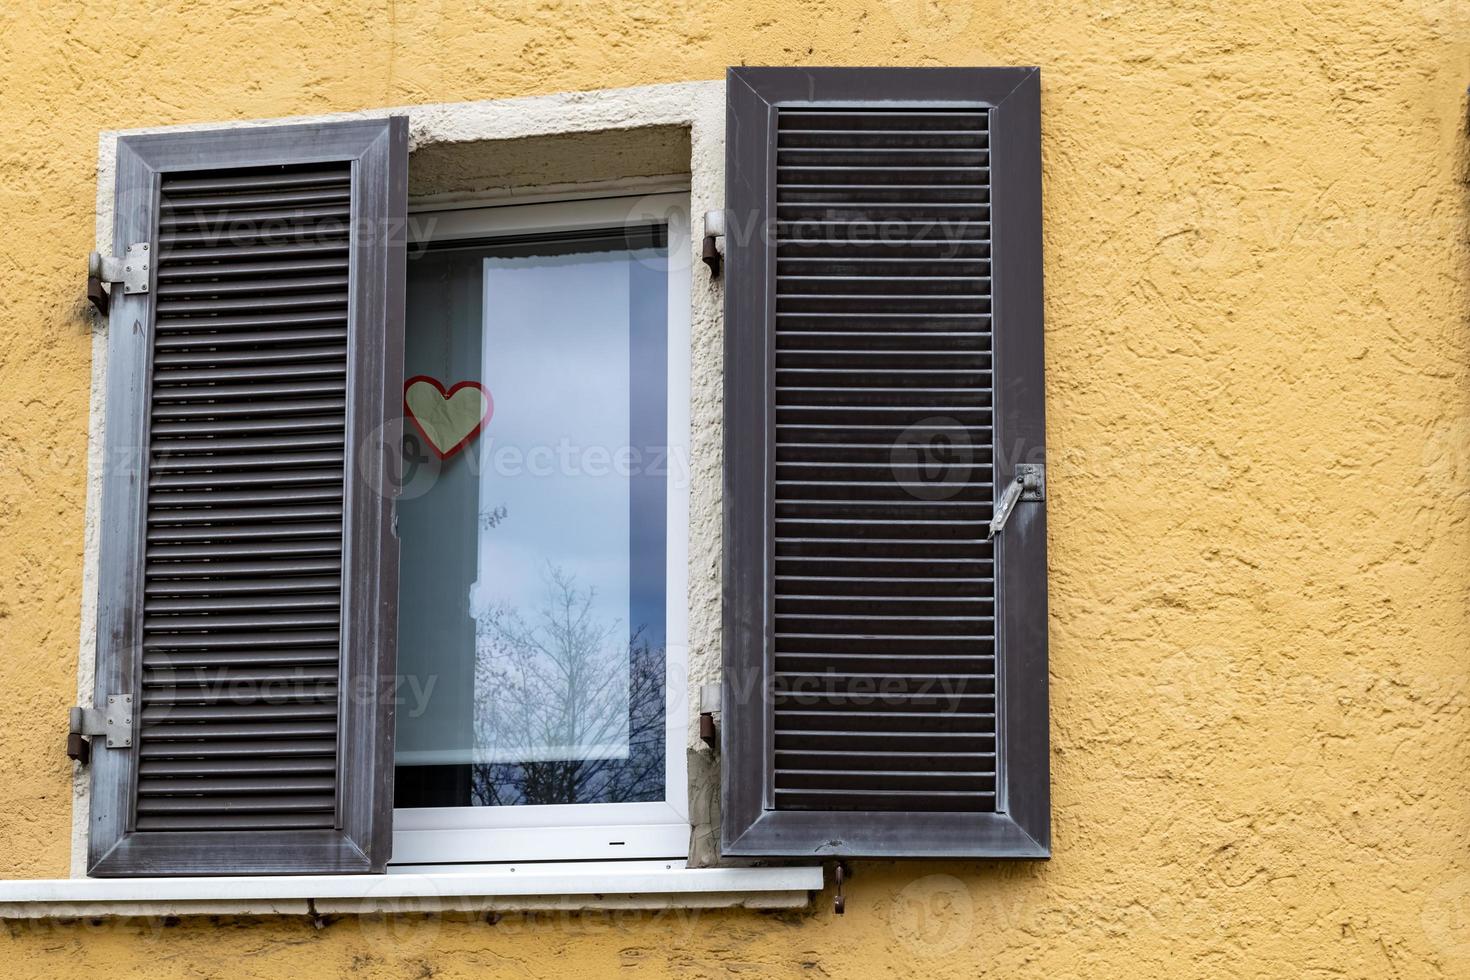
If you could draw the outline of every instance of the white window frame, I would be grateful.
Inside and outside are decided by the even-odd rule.
[[[687,857],[690,837],[687,764],[689,646],[688,642],[689,490],[691,364],[691,248],[688,192],[651,194],[607,188],[601,197],[528,204],[460,202],[453,205],[410,205],[410,244],[599,228],[615,229],[664,222],[668,228],[667,363],[667,463],[665,796],[662,802],[506,806],[394,808],[392,866],[509,862],[629,859],[682,859]]]

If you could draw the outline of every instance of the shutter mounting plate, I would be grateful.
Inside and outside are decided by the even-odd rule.
[[[88,261],[88,297],[99,312],[106,315],[111,294],[102,288],[103,283],[122,283],[124,295],[149,293],[150,244],[145,242],[129,244],[123,256],[104,256],[95,251],[90,253]]]
[[[102,708],[73,707],[70,711],[69,726],[69,736],[87,738],[103,736],[107,748],[127,748],[132,746],[133,698],[129,695],[108,695]],[[74,745],[76,738],[72,738],[68,741]]]
[[[125,294],[149,292],[150,243],[134,243],[127,246],[123,257],[105,256],[93,251],[89,259],[89,275],[93,275],[105,282],[123,284]]]

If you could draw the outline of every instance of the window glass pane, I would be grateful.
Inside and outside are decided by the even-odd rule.
[[[447,389],[462,381],[480,382],[494,407],[480,436],[442,463],[412,426],[404,440],[407,491],[398,508],[401,549],[397,805],[466,806],[654,801],[664,794],[667,361],[667,247],[662,228],[452,243],[432,248],[409,263],[406,376],[431,376]]]

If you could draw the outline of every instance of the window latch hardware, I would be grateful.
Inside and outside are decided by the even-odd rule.
[[[722,262],[725,252],[726,214],[725,210],[709,210],[704,215],[704,234],[701,259],[710,269],[712,278],[719,278]]]
[[[109,748],[127,748],[132,746],[133,736],[133,698],[129,695],[108,695],[103,708],[74,707],[70,709],[67,751],[68,757],[83,764],[89,762],[92,740],[99,736],[103,737],[105,746]]]
[[[149,243],[135,243],[128,245],[123,256],[104,256],[95,251],[90,254],[88,261],[88,299],[101,315],[107,315],[111,295],[105,284],[122,283],[124,295],[148,293],[149,289],[151,257]]]
[[[1043,501],[1045,497],[1045,469],[1043,464],[1017,464],[1014,479],[1006,487],[996,505],[988,529],[986,540],[991,540],[1004,529],[1016,505],[1023,501]]]

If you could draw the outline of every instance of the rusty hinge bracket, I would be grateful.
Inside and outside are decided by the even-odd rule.
[[[151,257],[150,243],[134,243],[128,245],[123,256],[104,256],[95,251],[90,254],[88,261],[88,299],[101,315],[107,315],[111,294],[104,284],[122,283],[124,295],[149,293]]]
[[[721,710],[722,686],[718,683],[702,684],[700,695],[699,733],[702,741],[713,750],[718,751],[719,743],[716,715]]]
[[[105,700],[105,706],[101,708],[74,707],[70,709],[68,741],[68,757],[84,764],[89,761],[92,740],[99,736],[103,737],[106,748],[131,748],[133,741],[133,698],[129,695],[109,695]]]
[[[704,218],[704,232],[701,259],[709,267],[712,278],[719,278],[725,252],[726,214],[725,210],[712,210],[706,212]]]
[[[845,883],[851,876],[851,870],[845,861],[840,860],[835,863],[834,875],[835,881],[835,889],[833,910],[835,915],[845,915]]]

